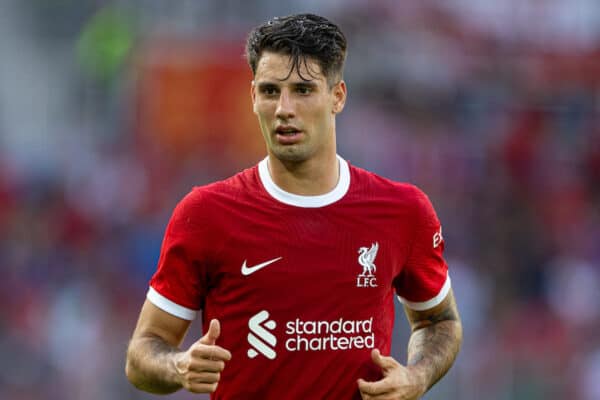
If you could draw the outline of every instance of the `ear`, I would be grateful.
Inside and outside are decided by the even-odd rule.
[[[340,80],[332,89],[334,102],[333,103],[332,113],[336,114],[341,112],[345,105],[347,94],[347,88],[344,80]]]
[[[255,82],[256,81],[252,80],[251,85],[251,97],[253,105],[253,111],[256,115],[257,112],[256,107],[256,87]]]

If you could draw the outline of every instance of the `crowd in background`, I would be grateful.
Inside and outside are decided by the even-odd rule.
[[[158,258],[163,232],[175,203],[193,187],[226,177],[252,165],[266,155],[248,97],[250,75],[242,57],[245,34],[253,26],[273,16],[302,11],[321,13],[338,23],[348,36],[349,52],[345,75],[350,95],[337,127],[339,153],[352,163],[392,179],[414,183],[428,193],[443,224],[447,260],[465,330],[463,350],[450,373],[425,399],[600,399],[600,4],[594,0],[500,1],[308,1],[206,2],[184,1],[7,1],[0,3],[0,369],[0,398],[15,400],[44,399],[153,399],[131,387],[124,376],[124,353]],[[392,354],[403,362],[408,329],[399,307]],[[190,332],[191,338],[200,336],[198,320]],[[181,392],[174,399],[198,398]]]

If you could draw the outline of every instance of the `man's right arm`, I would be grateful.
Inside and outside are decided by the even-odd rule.
[[[220,326],[218,320],[211,321],[208,332],[187,350],[183,351],[179,349],[191,322],[177,317],[162,310],[146,300],[142,308],[139,319],[128,348],[125,372],[130,382],[140,390],[158,394],[167,394],[178,390],[183,387],[191,392],[200,393],[209,393],[215,391],[226,361],[231,359],[230,352],[215,344],[220,334]]]

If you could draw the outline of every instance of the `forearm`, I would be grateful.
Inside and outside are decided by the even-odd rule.
[[[440,379],[444,376],[454,362],[459,351],[462,341],[462,327],[459,319],[445,320],[437,322],[415,329],[410,338],[408,346],[408,360],[407,365],[416,369],[424,378],[428,390]]]
[[[150,335],[146,335],[142,337],[134,337],[130,343],[127,354],[126,370],[126,374],[130,382],[139,389],[156,394],[166,394],[174,392],[178,390],[182,387],[178,379],[178,375],[175,366],[175,356],[181,352],[178,348],[171,346],[158,336]]]

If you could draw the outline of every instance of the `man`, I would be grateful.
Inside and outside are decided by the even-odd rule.
[[[247,57],[254,76],[250,95],[267,147],[268,156],[256,166],[226,180],[192,190],[176,207],[166,231],[159,262],[128,350],[126,374],[136,387],[153,393],[168,393],[183,388],[195,393],[212,393],[212,399],[417,399],[446,373],[460,349],[462,330],[442,253],[444,245],[439,222],[427,197],[414,186],[392,182],[351,165],[336,154],[335,116],[344,108],[347,90],[342,75],[347,42],[338,27],[323,17],[306,14],[273,19],[252,31],[247,41]],[[403,303],[412,328],[406,366],[389,356],[394,317],[393,298],[396,293]],[[190,323],[201,309],[205,334],[187,350],[179,349]]]

